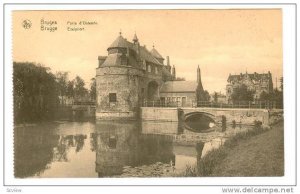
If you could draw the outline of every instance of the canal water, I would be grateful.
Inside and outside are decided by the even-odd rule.
[[[172,174],[183,172],[187,166],[196,165],[205,154],[212,149],[217,148],[224,142],[226,138],[240,132],[248,129],[244,127],[229,127],[224,133],[218,126],[208,125],[204,125],[207,127],[212,127],[212,131],[203,133],[199,130],[189,130],[179,123],[175,122],[146,122],[128,121],[124,122],[108,121],[86,122],[66,122],[59,122],[43,123],[28,125],[17,125],[14,130],[14,173],[16,178],[37,177],[76,177],[80,178],[87,177],[141,177],[172,176]],[[200,150],[196,148],[204,141],[204,148]],[[195,122],[191,125],[195,126]]]

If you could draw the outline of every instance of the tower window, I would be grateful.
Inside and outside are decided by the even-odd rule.
[[[109,93],[109,102],[117,102],[117,100],[116,93]]]
[[[110,136],[112,137],[109,137],[108,147],[111,149],[116,149],[117,141],[116,137],[114,136]]]

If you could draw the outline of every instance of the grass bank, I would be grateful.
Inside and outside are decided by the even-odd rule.
[[[183,174],[178,176],[208,176],[225,177],[236,176],[284,176],[284,148],[283,125],[283,121],[273,125],[271,129],[266,130],[257,126],[254,129],[244,133],[240,133],[230,138],[218,149],[213,150],[203,157],[197,164],[197,166],[188,166]]]

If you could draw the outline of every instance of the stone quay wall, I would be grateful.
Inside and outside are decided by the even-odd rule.
[[[179,108],[173,108],[147,107],[141,107],[140,114],[140,118],[145,121],[165,121],[178,122],[179,120]]]

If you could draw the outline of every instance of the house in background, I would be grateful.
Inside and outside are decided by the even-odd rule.
[[[160,96],[161,102],[167,106],[177,106],[182,107],[196,105],[197,100],[198,101],[204,100],[205,96],[201,80],[201,75],[199,66],[198,65],[197,72],[197,81],[168,81],[164,83],[160,89]]]
[[[268,73],[264,73],[258,74],[260,73],[255,72],[252,74],[248,74],[247,72],[244,74],[241,73],[236,75],[232,75],[230,74],[227,81],[228,83],[226,87],[226,99],[228,103],[232,103],[232,98],[231,98],[234,89],[242,85],[246,85],[248,89],[249,90],[254,91],[254,100],[259,100],[261,94],[264,92],[268,94],[273,92],[273,88],[272,75],[269,70],[269,72]]]
[[[195,102],[197,99],[196,91],[198,83],[194,81],[167,81],[169,82],[165,82],[160,90],[160,98],[162,102],[164,102],[165,105],[170,106],[191,106],[193,102]]]

